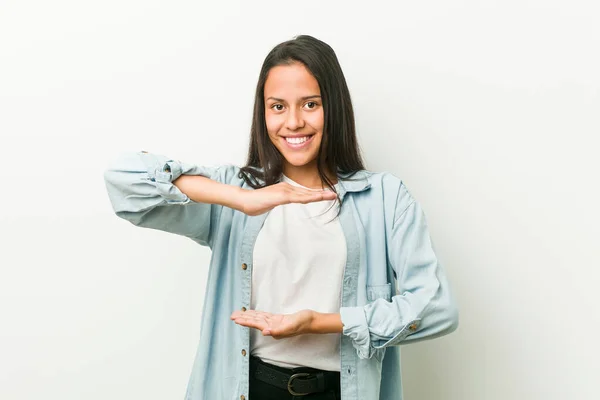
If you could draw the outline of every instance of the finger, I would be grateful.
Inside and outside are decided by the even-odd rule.
[[[302,194],[311,195],[322,193],[329,193],[334,195],[335,197],[336,193],[328,189],[319,189],[321,190],[313,189],[309,189],[301,187],[293,187],[291,190],[292,193],[298,193]]]
[[[291,194],[294,193],[307,194],[311,194],[315,193],[316,189],[310,189],[298,186],[295,186],[285,183],[285,186],[282,186],[283,190],[283,193],[287,193]]]
[[[242,326],[258,329],[262,331],[268,327],[268,325],[266,321],[255,318],[247,318],[241,317],[234,320],[235,323]]]
[[[327,190],[322,190],[324,191],[315,192],[315,197],[317,197],[321,199],[322,200],[332,200],[337,198],[337,193]]]
[[[312,202],[327,200],[332,200],[336,198],[335,193],[328,191],[321,191],[315,192],[313,191],[308,193],[296,193],[290,194],[289,199],[290,203],[299,203],[306,204]]]
[[[255,310],[243,310],[245,311],[240,310],[236,310],[231,314],[232,318],[234,316],[250,316],[257,315],[268,314],[261,311]]]
[[[321,194],[323,195],[322,199],[334,199],[338,196],[336,193],[328,189],[317,190],[313,189],[309,189],[302,187],[295,186],[285,183],[280,183],[282,189],[282,193],[285,199],[289,200],[290,196],[298,195],[315,196],[315,194]]]
[[[263,323],[259,323],[251,321],[241,320],[235,320],[234,322],[238,325],[250,328],[256,329],[261,331],[265,329],[265,325]]]
[[[329,191],[324,191],[322,192],[322,196],[324,200],[333,200],[337,198],[337,193],[327,190]]]
[[[301,199],[312,196],[315,193],[301,188],[293,188],[283,191],[281,194],[281,201],[283,204],[295,202],[298,202],[299,199]]]
[[[326,200],[332,200],[336,198],[336,197],[335,193],[331,192],[324,191],[320,192],[314,192],[308,195],[303,196],[299,196],[297,201],[296,202],[304,204]]]
[[[261,315],[254,313],[247,312],[235,316],[233,319],[256,320],[265,320],[265,317]]]
[[[269,323],[269,319],[266,315],[262,315],[255,312],[256,313],[246,313],[233,320],[236,321],[245,321],[255,323],[260,323],[266,325],[270,324]]]
[[[271,313],[260,311],[255,311],[254,310],[253,315],[260,316],[265,318],[269,318],[273,316],[273,314]]]
[[[231,314],[230,319],[232,319],[232,320],[240,317],[244,315],[244,313],[250,311],[250,310],[245,311],[237,310]]]
[[[318,189],[309,189],[305,188],[295,187],[292,191],[295,193],[308,194],[306,195],[325,194],[331,195],[335,197],[337,193],[333,191],[328,188]]]
[[[260,311],[252,310],[248,310],[238,315],[247,318],[251,318],[260,319],[266,321],[271,319],[272,315],[273,314],[269,313]]]

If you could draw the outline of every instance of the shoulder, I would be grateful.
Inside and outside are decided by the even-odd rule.
[[[392,190],[404,184],[401,178],[391,173],[386,171],[380,172],[369,171],[365,171],[366,174],[368,174],[368,178],[372,185],[379,187],[385,190]]]
[[[381,191],[386,193],[397,192],[404,184],[403,180],[399,177],[389,172],[379,172],[367,170],[360,170],[350,174],[340,174],[340,178],[345,187],[350,183],[351,186],[364,186],[368,188],[373,192]]]
[[[372,207],[376,204],[381,205],[390,214],[394,215],[400,213],[416,201],[415,200],[400,177],[390,172],[378,172],[367,170],[362,170],[355,172],[352,176],[352,182],[349,186],[345,177],[341,177],[343,183],[345,187],[350,187],[350,191],[361,192],[360,195],[363,205]]]

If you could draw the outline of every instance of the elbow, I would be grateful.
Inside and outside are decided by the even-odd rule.
[[[143,200],[144,196],[140,193],[134,194],[131,190],[132,182],[125,180],[120,172],[113,169],[108,169],[104,171],[104,180],[107,193],[110,204],[115,215],[120,218],[128,221],[137,226],[141,225],[144,216],[142,212]]]
[[[123,218],[124,216],[120,214],[124,200],[126,195],[122,189],[123,185],[119,183],[119,177],[118,172],[111,169],[106,169],[103,175],[106,191],[110,202],[114,212],[118,216]]]
[[[443,317],[441,320],[440,334],[443,335],[449,334],[457,330],[459,325],[459,311],[457,306],[455,302],[452,301],[444,308]]]
[[[447,332],[448,334],[453,332],[457,330],[459,325],[459,311],[457,305],[454,303],[452,303],[448,310],[448,320],[447,324],[448,324]]]
[[[454,297],[445,286],[443,291],[441,290],[437,301],[430,303],[431,311],[423,315],[423,319],[429,321],[427,324],[431,328],[426,335],[430,335],[433,337],[437,337],[446,335],[452,333],[458,329],[459,323],[459,309]]]
[[[115,172],[110,169],[106,169],[103,174],[104,182],[107,194],[112,207],[114,212],[118,215],[118,209],[117,204],[119,203],[120,193],[116,180]]]
[[[119,197],[120,194],[123,194],[127,184],[129,184],[120,171],[110,168],[104,169],[103,177],[105,186],[112,203],[114,197]]]
[[[120,218],[129,222],[134,225],[140,227],[144,227],[143,222],[145,214],[146,213],[140,213],[124,211],[115,211],[115,215]]]
[[[109,168],[104,170],[103,177],[105,185],[108,187],[111,185],[114,185],[115,171]]]
[[[430,317],[432,318],[430,328],[432,329],[426,329],[427,333],[424,332],[424,336],[430,336],[430,338],[434,338],[447,335],[457,330],[459,325],[459,311],[456,303],[452,300],[437,305],[436,310]]]

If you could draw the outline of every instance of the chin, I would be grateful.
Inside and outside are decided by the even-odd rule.
[[[315,161],[315,159],[307,158],[300,158],[296,157],[288,158],[284,156],[285,159],[287,163],[295,167],[303,167]]]

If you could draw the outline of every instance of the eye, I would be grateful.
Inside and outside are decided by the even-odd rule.
[[[308,102],[304,105],[309,109],[313,109],[317,107],[319,105],[316,102],[312,101]]]
[[[282,111],[284,107],[282,104],[281,104],[275,103],[277,104],[274,104],[270,107],[276,111]]]

